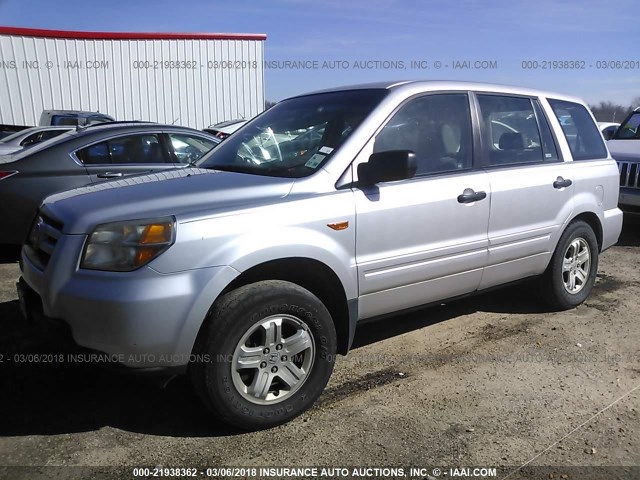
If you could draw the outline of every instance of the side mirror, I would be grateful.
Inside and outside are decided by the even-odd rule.
[[[402,180],[411,178],[415,175],[417,167],[416,162],[416,156],[414,152],[407,150],[394,150],[390,151],[380,152],[371,155],[367,163],[359,164],[357,172],[360,185],[371,185],[382,182]]]
[[[616,131],[615,129],[608,129],[603,132],[603,136],[605,140],[609,140],[612,138]]]

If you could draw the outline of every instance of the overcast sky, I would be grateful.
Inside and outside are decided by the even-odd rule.
[[[52,29],[114,31],[266,33],[265,60],[293,60],[350,62],[348,68],[301,70],[267,68],[265,72],[266,98],[275,100],[306,91],[338,85],[380,80],[416,78],[470,80],[528,86],[577,95],[592,103],[609,100],[627,105],[640,94],[640,12],[635,1],[621,0],[611,3],[590,0],[572,1],[535,0],[530,2],[457,0],[435,2],[410,0],[265,0],[260,2],[195,0],[113,0],[96,2],[89,0],[0,0],[0,25]],[[577,61],[584,69],[523,69],[522,61]],[[476,60],[493,61],[497,68],[453,69],[454,62],[470,61],[472,66]],[[624,69],[597,69],[598,63],[610,60],[633,61]],[[428,69],[411,68],[411,61],[424,61]],[[405,68],[387,68],[375,62],[388,61]],[[353,61],[368,62],[361,69],[353,68]]]

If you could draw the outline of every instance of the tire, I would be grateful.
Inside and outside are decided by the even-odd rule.
[[[548,267],[541,279],[541,291],[543,299],[554,310],[565,310],[573,308],[584,302],[589,295],[594,285],[597,272],[599,253],[597,240],[592,228],[586,222],[578,220],[569,224],[560,239]]]
[[[337,341],[334,323],[327,309],[315,295],[296,284],[276,280],[259,282],[241,287],[227,294],[214,304],[194,349],[194,362],[190,367],[190,374],[196,391],[214,415],[226,423],[248,431],[270,428],[288,422],[308,409],[320,396],[332,373],[336,355]]]

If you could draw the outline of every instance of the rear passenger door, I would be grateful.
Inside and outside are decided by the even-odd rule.
[[[354,189],[357,225],[356,254],[359,283],[359,318],[367,318],[471,292],[478,288],[487,258],[487,227],[491,194],[486,173],[474,167],[474,139],[468,94],[455,92],[423,95],[406,101],[361,152],[355,163],[366,161],[372,153],[399,150],[411,150],[416,154],[417,172],[414,178]]]
[[[121,135],[93,143],[74,152],[75,157],[84,164],[93,182],[101,182],[107,180],[120,178],[131,175],[148,173],[177,167],[171,161],[165,139],[161,133],[135,133],[131,134]]]
[[[573,178],[570,166],[563,161],[547,118],[537,98],[478,92],[475,96],[480,117],[483,148],[483,164],[488,175],[492,193],[488,232],[489,250],[488,264],[483,274],[480,289],[486,288],[528,276],[542,273],[545,269],[565,223],[571,216],[573,208]]]

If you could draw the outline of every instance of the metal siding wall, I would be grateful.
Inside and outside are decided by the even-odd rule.
[[[17,125],[37,125],[42,110],[61,109],[96,111],[112,115],[119,120],[148,120],[163,123],[174,123],[200,129],[218,122],[242,117],[249,119],[264,110],[264,77],[263,72],[264,42],[256,40],[211,40],[207,39],[112,40],[62,39],[0,35],[0,62],[16,62],[16,68],[8,68],[0,63],[0,124]],[[197,69],[133,68],[134,61],[185,61],[196,60],[199,64]],[[108,69],[64,68],[65,62],[82,62],[85,66],[87,60],[108,61]],[[209,68],[207,62],[256,62],[256,68]],[[39,68],[27,69],[22,66],[24,61],[38,61]],[[52,62],[53,68],[46,68],[47,62]]]

